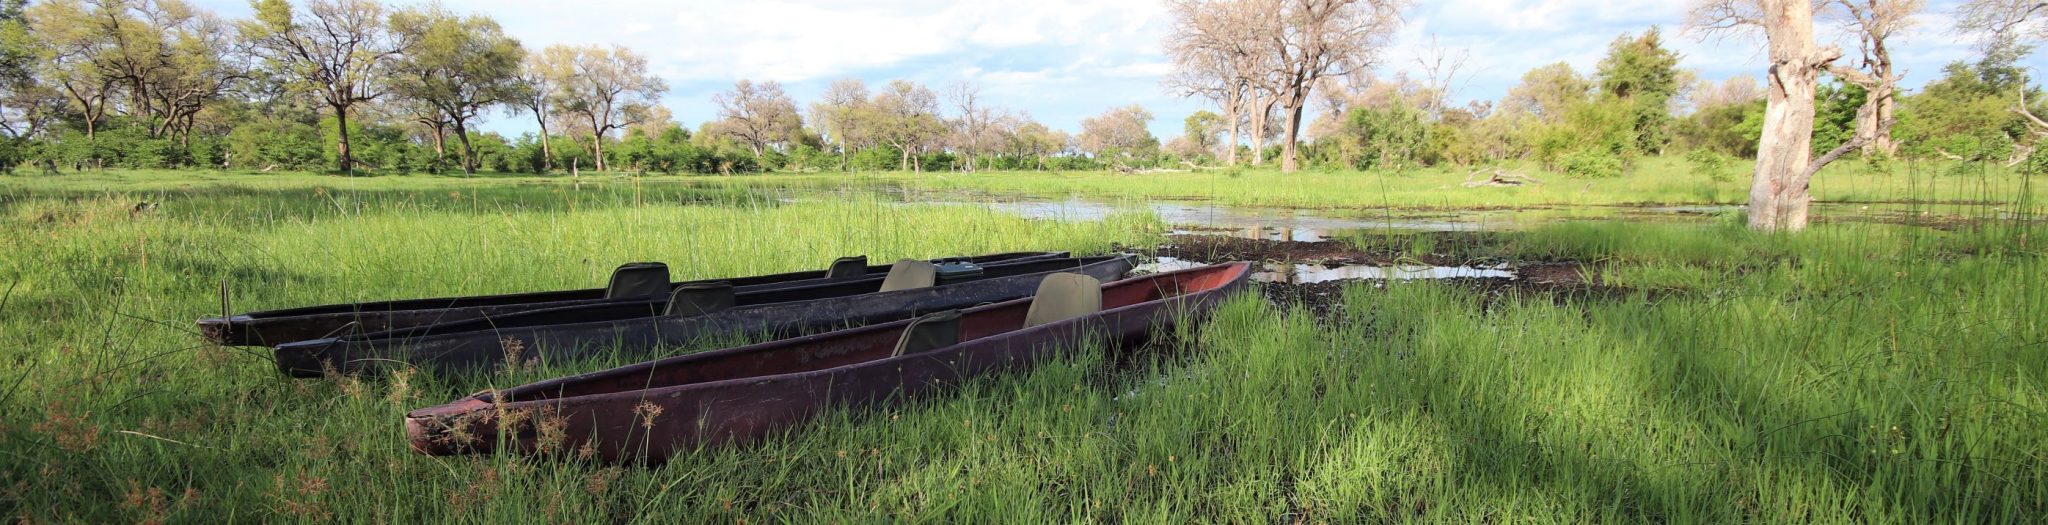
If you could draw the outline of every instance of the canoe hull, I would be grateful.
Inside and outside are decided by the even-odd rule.
[[[505,315],[537,309],[608,303],[603,289],[589,289],[500,295],[406,300],[296,308],[199,319],[196,324],[207,342],[232,346],[272,346],[293,342],[379,332]],[[742,290],[779,290],[831,283],[823,270],[785,273],[727,279]],[[1020,252],[942,259],[972,261],[990,265],[1065,257],[1066,252]],[[870,274],[858,280],[879,280],[888,266],[870,266]]]
[[[964,308],[1029,296],[1045,274],[1060,272],[1082,273],[1103,280],[1116,280],[1135,266],[1129,257],[1115,257],[1077,266],[928,288],[742,307],[706,315],[682,317],[667,316],[598,322],[536,326],[377,340],[350,338],[310,340],[278,346],[273,353],[282,372],[297,377],[316,377],[330,371],[345,373],[377,373],[404,367],[426,367],[443,373],[502,366],[509,358],[545,363],[602,356],[641,359],[661,349],[691,344],[704,338],[733,334],[763,334],[779,338],[905,319],[935,311]]]
[[[410,443],[417,452],[439,455],[498,452],[501,443],[512,453],[574,455],[610,462],[657,461],[705,447],[738,445],[776,436],[831,410],[860,409],[927,396],[950,389],[978,376],[1024,370],[1097,342],[1125,348],[1145,344],[1159,331],[1182,321],[1199,320],[1244,286],[1241,278],[1216,289],[1112,310],[1100,315],[1009,332],[926,353],[800,373],[728,380],[666,388],[523,402],[511,400],[495,404],[475,397],[409,414],[405,423]],[[841,334],[822,334],[771,344],[808,346],[797,359],[832,361],[865,345],[859,341],[834,341]],[[739,354],[752,347],[730,350]]]

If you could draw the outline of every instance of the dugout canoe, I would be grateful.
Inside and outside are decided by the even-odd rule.
[[[670,283],[668,267],[660,263],[630,263],[615,269],[606,288],[349,303],[252,312],[223,317],[206,317],[196,322],[207,342],[235,346],[274,346],[290,342],[394,330],[446,322],[454,322],[537,309],[626,300],[643,300],[653,297],[666,298],[674,288],[696,283],[726,282],[743,291],[808,286],[843,280],[880,280],[890,265],[867,265],[865,256],[841,258],[828,269],[722,279]],[[1067,252],[1012,252],[978,256],[934,259],[932,263],[967,262],[983,265],[1067,257]]]
[[[1035,302],[1047,301],[1048,289],[1075,289],[1074,281],[1048,277],[1038,296],[891,323],[658,360],[478,394],[443,405],[411,411],[404,418],[409,442],[416,452],[441,455],[505,452],[577,455],[584,448],[595,459],[612,462],[643,460],[655,462],[702,447],[744,444],[782,433],[828,410],[865,407],[928,395],[984,374],[1023,370],[1092,341],[1133,346],[1177,322],[1198,322],[1230,293],[1242,289],[1252,269],[1248,263],[1233,263],[1123,280],[1098,287],[1088,280],[1097,312],[1065,316],[1056,303],[1051,322],[1042,323]],[[1053,303],[1087,302],[1087,298]]]
[[[960,281],[904,290],[880,291],[881,281],[857,281],[817,287],[733,294],[721,309],[649,315],[649,306],[638,304],[612,308],[574,308],[534,311],[429,330],[422,337],[400,332],[301,341],[277,346],[273,352],[281,372],[298,377],[316,377],[331,371],[345,373],[377,373],[399,368],[426,368],[438,372],[457,372],[501,365],[511,358],[545,363],[594,357],[644,359],[663,349],[690,344],[706,337],[746,334],[787,337],[910,318],[921,314],[1010,300],[1031,295],[1046,274],[1077,273],[1103,280],[1119,279],[1136,266],[1129,255],[1031,260],[983,266],[980,274],[963,277]]]

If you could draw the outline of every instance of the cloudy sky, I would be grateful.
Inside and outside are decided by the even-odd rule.
[[[1142,104],[1159,117],[1151,126],[1158,135],[1178,134],[1183,116],[1205,106],[1201,101],[1178,99],[1160,87],[1160,79],[1169,69],[1159,44],[1170,23],[1160,0],[683,0],[443,0],[452,10],[488,13],[531,49],[553,44],[622,44],[649,57],[655,71],[672,86],[664,101],[678,119],[691,127],[716,115],[711,96],[741,78],[779,81],[805,107],[836,78],[858,77],[874,85],[902,77],[937,88],[964,78],[984,85],[984,96],[996,105],[1023,110],[1051,126],[1075,130],[1082,119],[1118,105]],[[1761,71],[1761,45],[1745,40],[1706,40],[1679,33],[1687,0],[1417,0],[1396,45],[1380,58],[1382,75],[1415,68],[1426,49],[1467,50],[1469,57],[1455,98],[1497,100],[1530,68],[1562,60],[1589,74],[1615,36],[1662,25],[1672,46],[1683,55],[1681,66],[1713,79]],[[1949,31],[1954,0],[1932,0],[1913,31],[1892,46],[1912,88],[1938,75],[1943,64],[1971,57],[1970,44]],[[197,0],[220,13],[244,17],[250,10],[243,0]],[[524,119],[495,118],[486,128],[511,134],[532,130]]]

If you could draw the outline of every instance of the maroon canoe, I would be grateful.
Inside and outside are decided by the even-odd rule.
[[[1130,279],[1085,289],[1100,306],[1092,313],[1027,327],[1027,318],[1037,318],[1031,297],[915,319],[665,359],[477,394],[451,403],[409,412],[404,425],[415,451],[435,455],[496,452],[501,445],[516,453],[548,453],[588,447],[603,461],[659,460],[700,447],[749,443],[790,428],[833,408],[856,408],[919,397],[984,374],[1025,369],[1093,341],[1126,346],[1147,342],[1155,330],[1204,316],[1230,293],[1242,288],[1250,273],[1249,263],[1233,263]],[[939,342],[920,347],[908,342],[936,334]],[[1040,291],[1054,289],[1055,276]]]

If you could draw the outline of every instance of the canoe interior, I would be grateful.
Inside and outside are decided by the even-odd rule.
[[[526,402],[672,387],[743,378],[818,371],[889,358],[908,320],[889,324],[660,360],[498,391],[510,401]],[[1241,263],[1125,280],[1104,286],[1102,312],[1221,288],[1234,281],[1249,268]],[[1032,299],[1026,298],[965,310],[960,321],[960,342],[964,343],[1021,329]],[[479,399],[490,401],[490,394],[482,394]]]
[[[325,305],[251,312],[234,316],[252,320],[325,314],[383,311],[425,310],[515,305],[542,302],[605,301],[605,288],[587,289],[454,297],[411,299]],[[757,287],[770,289],[802,285],[826,280],[826,269],[775,274],[675,282],[672,287],[692,282],[726,281],[739,288]],[[992,264],[1067,256],[1066,252],[1012,252],[965,257],[942,258],[934,261],[967,261],[979,264]],[[867,275],[854,279],[879,280],[891,267],[886,265],[869,265]]]
[[[385,340],[484,330],[501,330],[540,326],[611,321],[663,316],[667,308],[667,298],[656,300],[616,302],[548,308],[479,319],[464,320],[354,335],[346,338],[352,340]],[[870,294],[880,291],[881,280],[867,279],[858,281],[828,282],[804,288],[738,292],[733,299],[736,308]],[[1101,256],[1097,257],[1040,259],[986,266],[981,274],[957,280],[940,281],[939,286],[1071,269],[1117,260],[1124,256]]]

